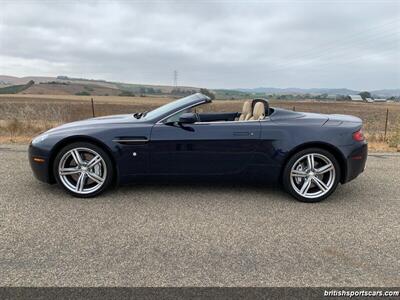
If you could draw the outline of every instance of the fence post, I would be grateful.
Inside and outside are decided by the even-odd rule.
[[[388,121],[389,109],[387,108],[386,114],[385,125],[384,138],[384,142],[386,142],[387,131]]]
[[[92,116],[95,117],[94,102],[93,98],[91,98],[91,102],[92,112]]]

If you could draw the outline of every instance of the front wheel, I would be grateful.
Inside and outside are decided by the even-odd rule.
[[[58,183],[68,192],[74,196],[84,198],[92,197],[97,195],[104,191],[111,184],[113,175],[112,161],[104,150],[93,144],[85,142],[77,142],[66,146],[58,153],[54,161],[53,172]]]
[[[334,192],[340,180],[340,167],[335,157],[329,152],[323,149],[315,148],[309,148],[301,151],[292,156],[286,164],[283,174],[283,185],[287,192],[288,192],[298,200],[304,202],[318,202],[326,198]]]

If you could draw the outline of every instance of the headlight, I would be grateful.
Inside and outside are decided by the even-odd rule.
[[[47,134],[42,134],[36,137],[32,140],[32,144],[37,144],[45,140],[49,135]]]

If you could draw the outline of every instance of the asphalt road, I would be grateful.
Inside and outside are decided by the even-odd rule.
[[[326,201],[318,204],[306,204],[297,202],[280,190],[258,186],[231,184],[143,184],[120,188],[95,199],[85,200],[70,197],[58,187],[40,183],[33,178],[27,160],[26,146],[0,146],[0,285],[25,286],[282,286],[400,286],[400,170],[400,155],[370,155],[365,173],[352,182],[342,186]]]

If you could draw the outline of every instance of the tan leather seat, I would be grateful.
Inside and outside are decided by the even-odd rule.
[[[246,101],[245,101],[243,105],[242,112],[239,118],[239,121],[243,121],[248,120],[252,117],[252,101],[250,100]]]
[[[253,112],[253,116],[249,119],[252,120],[260,120],[265,118],[265,107],[263,102],[257,102],[254,107]]]

